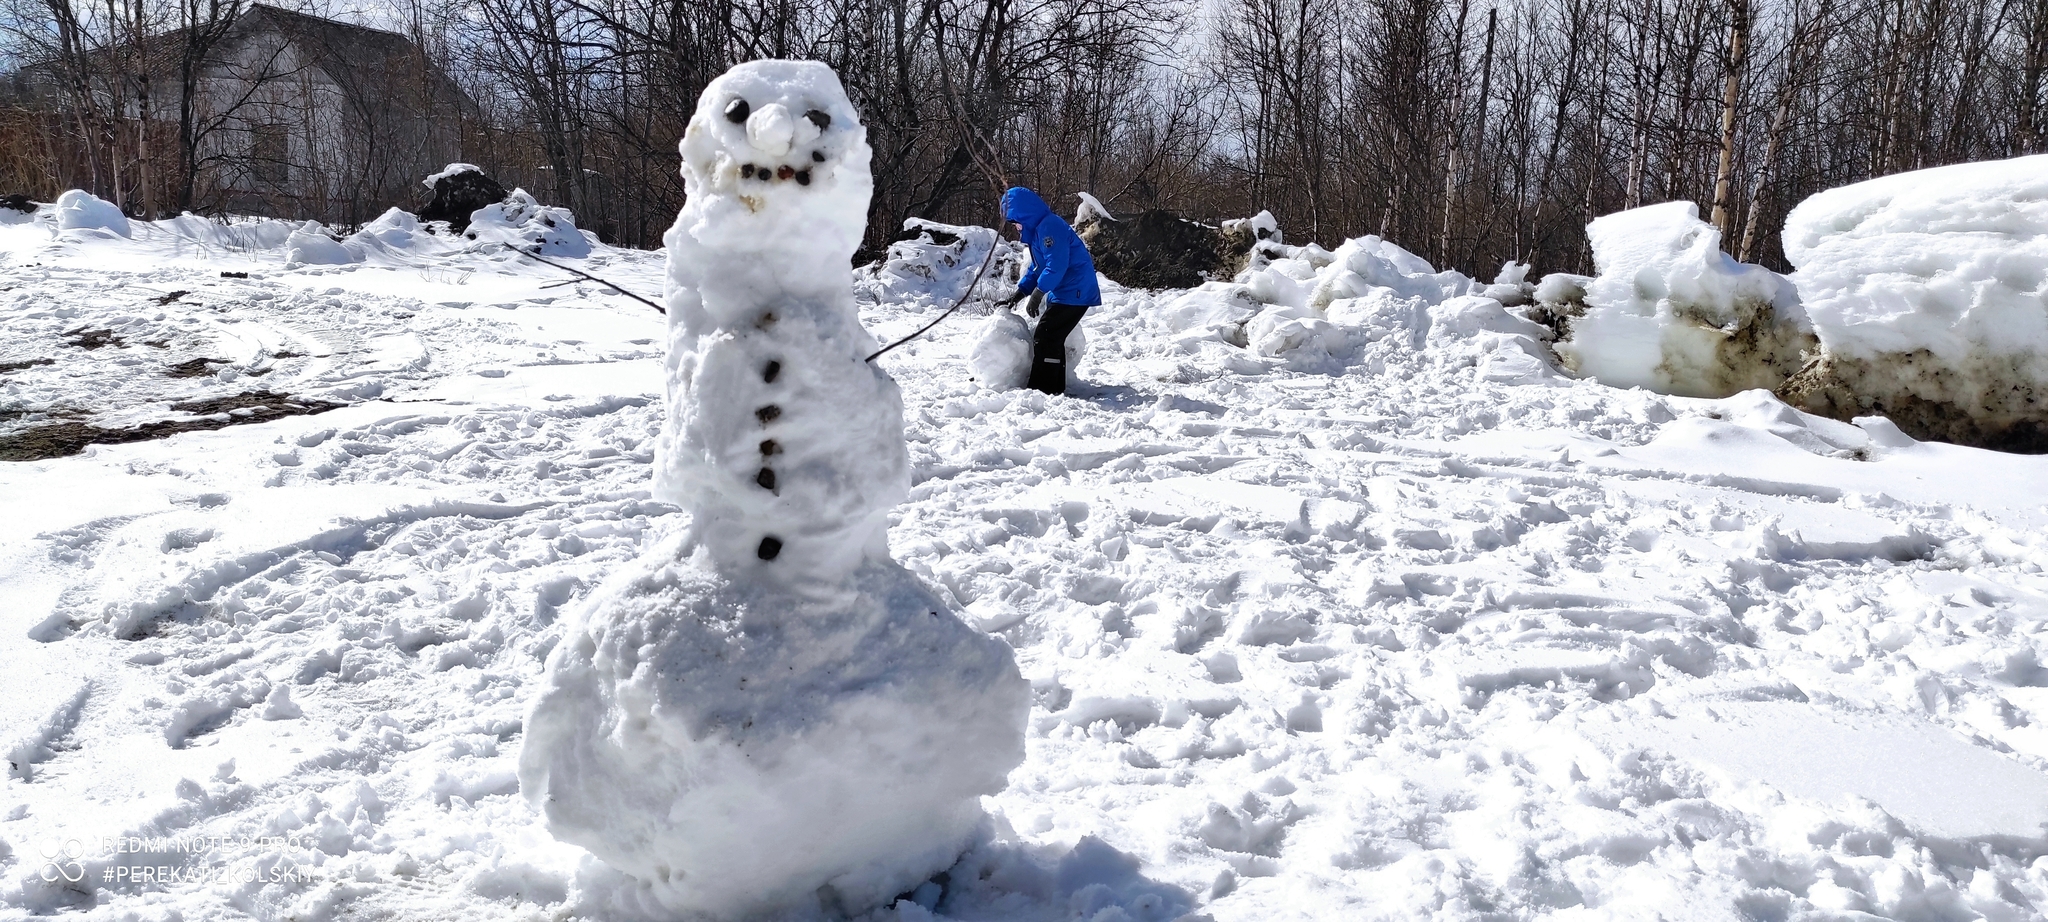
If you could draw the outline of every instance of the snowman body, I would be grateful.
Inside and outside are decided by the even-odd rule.
[[[860,913],[916,886],[956,860],[984,821],[978,797],[998,792],[1021,759],[1028,693],[1006,645],[965,624],[887,553],[887,517],[909,486],[900,394],[886,374],[863,360],[875,342],[857,323],[850,268],[871,189],[865,133],[831,70],[815,62],[755,61],[736,67],[707,86],[681,146],[688,201],[669,233],[667,411],[657,450],[654,494],[682,506],[690,522],[609,579],[571,616],[529,713],[520,764],[521,785],[554,834],[631,877],[608,900],[622,908],[695,919]]]

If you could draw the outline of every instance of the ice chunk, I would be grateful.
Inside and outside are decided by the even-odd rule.
[[[1825,358],[1787,386],[1787,398],[1812,412],[1844,419],[1876,413],[1891,417],[1905,433],[1917,438],[2026,449],[2048,448],[2048,154],[2002,161],[1963,164],[1890,176],[1819,193],[1792,210],[1784,234],[1787,256],[1799,270],[1793,276],[1819,335]]]
[[[1721,233],[1698,218],[1693,202],[1674,201],[1608,215],[1592,221],[1588,229],[1598,274],[1584,290],[1585,313],[1564,323],[1568,334],[1554,349],[1570,370],[1615,387],[1643,387],[1657,392],[1699,397],[1724,397],[1746,389],[1775,387],[1796,371],[1815,342],[1793,285],[1763,267],[1738,263],[1721,251]],[[1548,279],[1537,296],[1566,294]]]

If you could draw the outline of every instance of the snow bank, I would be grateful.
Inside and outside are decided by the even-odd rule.
[[[1761,267],[1738,263],[1720,250],[1721,233],[1698,218],[1695,204],[1678,200],[1596,218],[1588,228],[1598,275],[1583,287],[1584,313],[1567,319],[1555,352],[1571,371],[1615,387],[1643,387],[1657,392],[1699,397],[1723,397],[1749,388],[1774,388],[1797,369],[1815,342],[1795,289],[1784,278]]]
[[[503,202],[487,205],[473,213],[470,225],[464,233],[469,239],[488,243],[500,243],[545,256],[576,258],[586,257],[591,253],[592,237],[576,228],[573,214],[566,208],[540,205],[525,189],[515,189]]]
[[[998,792],[1021,759],[1028,692],[1006,645],[964,624],[887,553],[888,515],[910,488],[901,396],[893,380],[864,358],[875,345],[858,321],[849,260],[861,240],[872,183],[865,131],[833,72],[817,62],[757,61],[737,66],[706,87],[681,146],[687,203],[665,239],[668,245],[667,402],[656,454],[655,494],[689,513],[689,528],[613,576],[581,611],[548,661],[546,685],[530,709],[520,764],[521,789],[545,814],[551,832],[635,878],[633,904],[726,918],[868,911],[954,864],[983,822],[979,796]]]
[[[1917,438],[2039,450],[2048,447],[2048,154],[2002,161],[1965,164],[1894,175],[1819,193],[1800,204],[1787,219],[1784,246],[1825,354],[1786,387],[1793,402],[1824,416],[1884,414]]]
[[[59,230],[90,229],[103,229],[123,237],[131,236],[130,222],[117,206],[81,190],[72,189],[61,194],[56,203],[57,225]]]
[[[459,248],[457,239],[439,238],[423,233],[420,221],[412,213],[393,207],[353,234],[337,239],[321,224],[309,221],[293,230],[285,242],[287,268],[365,263],[374,253],[403,264],[423,255],[446,255]],[[564,209],[547,210],[566,213]]]

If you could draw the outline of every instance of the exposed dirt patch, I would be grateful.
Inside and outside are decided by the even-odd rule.
[[[87,350],[95,350],[106,346],[125,347],[127,343],[110,330],[102,329],[96,330],[81,328],[65,333],[70,345]]]
[[[1846,421],[1858,416],[1882,415],[1913,438],[2026,454],[2048,454],[2048,403],[2019,370],[2016,359],[1986,359],[1974,367],[1950,367],[1926,350],[1886,355],[1881,362],[1823,354],[1813,358],[1774,391],[1781,400],[1806,412]]]
[[[14,362],[0,362],[0,375],[24,370],[28,368],[53,364],[55,360],[45,358]]]
[[[220,360],[204,358],[197,358],[169,366],[164,373],[169,377],[176,378],[189,378],[206,377],[212,375],[215,369],[211,367],[226,364],[226,360]]]
[[[197,419],[165,421],[121,429],[110,429],[79,422],[62,422],[40,426],[0,437],[0,461],[36,461],[75,455],[89,445],[129,443],[159,439],[183,432],[214,430],[242,424],[266,422],[291,416],[311,415],[340,408],[343,404],[264,391],[258,391],[171,405],[174,410],[204,417]]]
[[[1686,396],[1727,397],[1748,389],[1775,389],[1800,370],[1809,356],[1819,352],[1819,341],[1813,333],[1780,320],[1775,306],[1768,301],[1748,300],[1736,302],[1734,313],[1741,321],[1732,327],[1718,325],[1715,314],[1687,304],[1673,303],[1673,313],[1678,320],[1693,327],[1702,337],[1714,342],[1712,361],[1697,367],[1691,357],[1675,354],[1667,344],[1665,361],[1658,368],[1672,382],[1689,382],[1702,392]]]

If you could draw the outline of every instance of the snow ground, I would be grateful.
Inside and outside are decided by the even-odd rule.
[[[996,798],[986,844],[882,917],[989,920],[1310,919],[2040,919],[2048,903],[2048,460],[1910,441],[1879,421],[1854,426],[1801,415],[1756,392],[1708,402],[1534,373],[1492,374],[1489,333],[1447,324],[1350,336],[1353,350],[1310,364],[1187,333],[1188,300],[1230,294],[1111,291],[1085,322],[1090,348],[1074,398],[982,390],[966,381],[966,356],[987,309],[973,307],[881,360],[903,387],[915,487],[892,525],[894,553],[971,622],[1010,641],[1035,691],[1026,762]],[[112,426],[181,417],[169,404],[260,389],[348,404],[342,409],[0,466],[0,756],[0,917],[61,912],[108,920],[615,918],[605,873],[551,839],[515,787],[521,718],[567,609],[681,518],[648,494],[660,405],[662,320],[645,305],[483,246],[374,250],[363,264],[284,268],[284,235],[253,228],[235,237],[136,223],[131,240],[100,231],[0,226],[0,364],[55,358],[0,374],[0,438],[59,418]],[[871,285],[863,320],[885,342],[922,325],[945,301]],[[576,265],[651,297],[660,294],[662,255],[599,248]],[[71,346],[88,330],[109,330],[122,344]],[[197,358],[204,375],[163,374]]]

